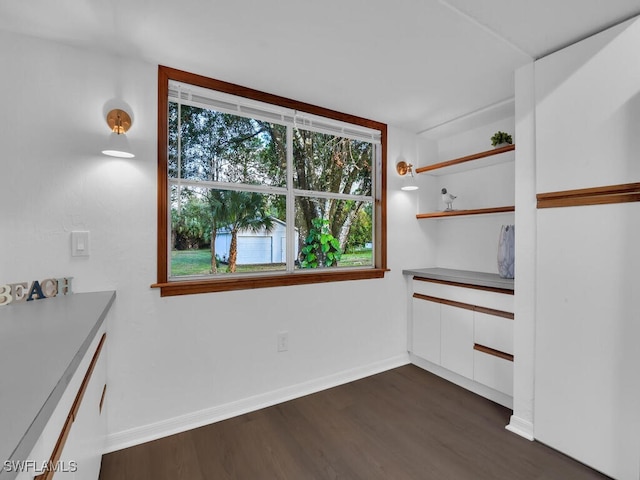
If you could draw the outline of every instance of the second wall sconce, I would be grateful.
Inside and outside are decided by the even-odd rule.
[[[413,169],[413,165],[404,161],[399,161],[396,166],[397,173],[401,176],[405,177],[404,185],[401,188],[401,190],[410,191],[419,189],[414,176]]]
[[[136,154],[133,154],[126,136],[126,133],[131,126],[132,122],[130,115],[126,111],[119,109],[113,109],[107,115],[106,120],[112,132],[110,135],[106,148],[101,153],[110,156],[122,158],[134,158]]]

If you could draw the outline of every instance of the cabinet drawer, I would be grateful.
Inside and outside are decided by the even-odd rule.
[[[473,378],[476,381],[512,397],[513,394],[513,362],[496,356],[475,350],[473,352],[474,357]]]
[[[484,313],[476,310],[474,313],[474,342],[506,353],[513,354],[513,328],[514,320],[500,316]]]
[[[426,295],[438,297],[446,299],[489,308],[511,312],[514,312],[514,295],[481,290],[432,282],[418,279],[413,279],[412,284],[413,292]]]

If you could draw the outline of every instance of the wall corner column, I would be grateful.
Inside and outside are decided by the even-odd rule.
[[[515,243],[515,276],[514,369],[513,414],[507,429],[530,440],[534,440],[534,417],[535,327],[536,271],[536,160],[535,117],[535,65],[533,61],[515,71],[515,135],[517,143],[515,166],[515,223],[517,227]]]

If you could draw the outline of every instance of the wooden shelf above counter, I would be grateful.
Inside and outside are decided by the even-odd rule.
[[[442,218],[458,216],[465,216],[500,213],[513,212],[515,211],[515,206],[504,206],[500,207],[496,207],[467,210],[462,210],[440,211],[436,212],[420,213],[416,215],[416,219]]]
[[[467,169],[480,167],[485,165],[476,163],[472,164],[468,163],[483,159],[515,150],[515,145],[513,144],[502,147],[489,150],[450,160],[416,168],[415,171],[417,174],[426,173],[433,175],[441,175],[449,173],[454,173],[450,167],[458,166],[460,171]]]

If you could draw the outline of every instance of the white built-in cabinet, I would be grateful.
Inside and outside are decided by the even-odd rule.
[[[98,479],[101,465],[101,459],[106,443],[106,415],[103,409],[104,395],[106,391],[106,358],[105,345],[106,335],[103,327],[99,332],[70,382],[59,403],[27,459],[36,462],[38,471],[45,462],[53,466],[54,470],[35,476],[35,480],[45,480],[80,479],[85,480]],[[16,480],[34,480],[33,470],[19,473]]]
[[[405,275],[410,275],[409,349],[413,363],[490,399],[511,408],[513,403],[513,347],[514,299],[513,280],[500,279],[497,274],[441,268],[404,270]],[[463,222],[439,237],[437,248],[457,257],[460,252],[451,249],[451,244],[457,245],[467,260],[472,259],[468,251],[476,251],[473,241],[464,244],[450,237],[461,235],[472,239],[477,232],[472,228],[482,222],[484,239],[491,235],[492,229],[502,223],[513,223],[510,216],[504,221],[494,219],[494,215],[514,215],[514,198],[504,194],[503,189],[508,191],[514,187],[505,188],[504,180],[514,182],[502,174],[496,181],[487,173],[500,166],[512,164],[515,158],[515,145],[508,145],[417,168],[416,173],[444,178],[438,182],[438,198],[440,187],[455,183],[468,189],[461,194],[470,200],[462,210],[421,212],[415,216],[419,221],[438,222]],[[495,232],[496,250],[492,251],[485,241],[477,254],[496,257],[499,228]],[[459,174],[464,174],[467,184],[457,183],[453,177],[460,178]],[[468,221],[464,217],[478,218],[484,216],[479,220]]]
[[[414,363],[449,380],[506,406],[511,407],[513,394],[513,291],[508,288],[491,287],[469,284],[464,285],[457,282],[447,282],[429,277],[433,270],[440,274],[446,269],[423,269],[419,271],[405,271],[415,274],[410,281],[411,286],[410,331],[409,350]],[[451,271],[454,276],[456,271]]]
[[[513,397],[513,339],[514,323],[513,316],[490,314],[474,310],[474,380],[491,388]]]
[[[97,480],[106,443],[106,428],[107,338],[106,317],[115,297],[115,292],[96,292],[64,295],[0,308],[0,347],[14,362],[5,362],[0,367],[7,382],[2,391],[2,406],[0,413],[0,448],[6,456],[0,468],[0,480],[60,480],[64,479]]]
[[[98,479],[101,465],[101,460],[106,444],[106,413],[104,409],[104,403],[106,391],[106,350],[104,346],[99,350],[94,351],[93,363],[94,367],[87,379],[85,375],[86,388],[76,411],[67,440],[61,455],[61,459],[64,465],[69,465],[70,461],[75,461],[77,465],[77,472],[57,472],[54,479]]]

